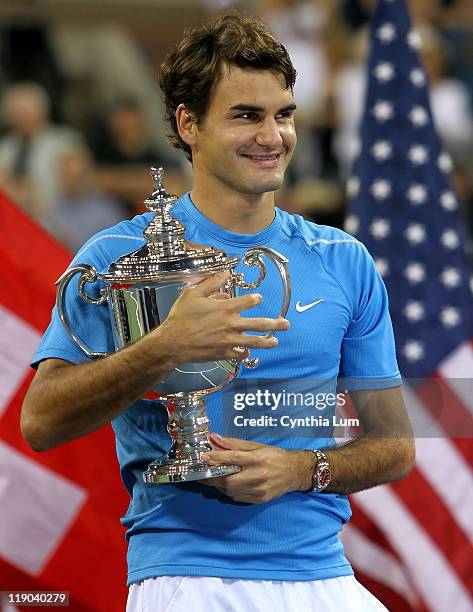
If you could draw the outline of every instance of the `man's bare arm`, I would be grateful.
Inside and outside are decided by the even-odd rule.
[[[348,494],[404,478],[413,468],[415,460],[415,446],[412,431],[400,388],[351,393],[351,396],[364,430],[363,435],[339,447],[325,451],[331,465],[332,479],[326,491]]]
[[[23,403],[21,425],[23,435],[35,450],[46,450],[91,432],[110,421],[167,376],[180,363],[230,359],[241,359],[242,353],[237,347],[271,348],[277,344],[277,339],[243,333],[249,330],[265,332],[288,329],[289,323],[282,319],[255,318],[241,317],[240,312],[256,305],[262,299],[255,293],[234,298],[214,293],[227,281],[227,274],[221,272],[183,291],[164,322],[149,334],[123,349],[104,358],[77,365],[58,359],[48,359],[41,363]]]
[[[352,397],[365,431],[362,436],[342,446],[324,450],[331,465],[332,481],[326,491],[347,494],[385,483],[401,479],[407,475],[414,465],[415,447],[409,422],[400,388],[354,393]],[[211,435],[216,450],[208,454],[211,463],[226,463],[242,465],[242,471],[233,475],[206,480],[204,484],[216,487],[235,501],[253,503],[262,503],[291,491],[310,491],[313,486],[313,474],[315,466],[315,455],[309,451],[290,451],[274,446],[243,440]]]

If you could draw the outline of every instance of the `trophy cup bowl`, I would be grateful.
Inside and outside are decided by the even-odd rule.
[[[144,232],[145,246],[111,263],[106,273],[99,273],[92,265],[80,263],[69,268],[57,281],[56,305],[60,319],[68,335],[89,358],[105,357],[108,353],[91,350],[74,332],[69,321],[65,300],[66,287],[74,276],[79,274],[78,289],[80,297],[92,305],[107,304],[116,351],[144,336],[161,323],[184,288],[194,285],[214,273],[229,269],[231,275],[222,290],[232,297],[236,296],[236,288],[251,290],[256,288],[264,281],[266,270],[262,256],[266,256],[277,266],[282,283],[282,304],[279,316],[284,317],[288,309],[291,291],[286,258],[268,247],[260,246],[248,249],[243,256],[243,264],[258,267],[258,278],[253,283],[246,283],[243,274],[235,271],[239,257],[229,257],[222,251],[213,247],[190,247],[184,243],[184,226],[170,214],[177,197],[166,194],[162,183],[163,169],[152,168],[151,173],[155,181],[155,191],[143,202],[155,215]],[[241,467],[234,465],[214,465],[201,461],[202,454],[213,449],[208,439],[209,421],[205,407],[205,396],[219,390],[236,378],[242,365],[247,368],[256,368],[259,362],[248,355],[240,361],[233,360],[181,364],[143,397],[166,404],[168,416],[168,430],[173,444],[165,459],[153,461],[143,475],[144,482],[154,484],[191,481],[237,473]],[[91,297],[85,292],[85,284],[98,281],[103,283],[98,299]]]

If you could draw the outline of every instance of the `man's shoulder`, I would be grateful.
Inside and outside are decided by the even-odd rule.
[[[324,250],[337,251],[342,250],[349,245],[353,245],[356,247],[363,247],[362,243],[354,237],[341,229],[332,226],[322,225],[316,223],[308,220],[297,214],[291,214],[284,211],[279,211],[282,221],[282,225],[287,234],[293,237],[297,237],[303,240],[309,248],[323,252]]]
[[[139,249],[146,242],[143,233],[154,213],[145,213],[136,216],[131,219],[124,220],[95,234],[87,240],[84,244],[78,251],[73,260],[72,264],[83,263],[91,263],[98,266],[102,270],[118,258]]]

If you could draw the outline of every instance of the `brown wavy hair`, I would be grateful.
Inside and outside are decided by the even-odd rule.
[[[240,14],[232,11],[205,24],[186,31],[184,37],[161,65],[159,78],[159,82],[164,98],[166,112],[165,119],[170,122],[172,131],[168,136],[173,146],[184,150],[188,161],[192,160],[191,148],[179,137],[175,115],[178,105],[183,103],[195,119],[198,125],[202,122],[210,103],[211,96],[221,76],[223,68],[232,66],[262,70],[270,70],[283,76],[287,88],[292,90],[296,79],[296,73],[288,53],[284,46],[278,42],[264,23],[252,17]]]

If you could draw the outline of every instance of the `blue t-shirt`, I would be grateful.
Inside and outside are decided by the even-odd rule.
[[[314,580],[352,574],[352,568],[345,557],[339,533],[351,514],[347,496],[331,493],[292,492],[263,504],[236,503],[213,488],[199,483],[144,485],[141,475],[151,461],[162,458],[170,447],[166,410],[162,404],[141,399],[112,421],[123,482],[132,498],[122,522],[127,527],[129,583],[161,575],[195,575],[234,578],[282,580]],[[251,246],[266,245],[287,256],[293,296],[287,316],[292,328],[280,334],[278,348],[251,352],[261,360],[256,370],[243,370],[235,383],[207,397],[206,405],[212,431],[236,435],[227,425],[233,423],[236,393],[240,399],[268,382],[268,387],[289,393],[293,381],[301,381],[305,392],[316,389],[336,390],[337,378],[351,379],[354,387],[386,388],[400,385],[385,288],[364,245],[338,229],[318,225],[277,209],[272,224],[257,234],[235,234],[216,225],[199,212],[187,193],[174,205],[173,214],[185,224],[187,241],[223,248],[229,255],[242,255]],[[137,249],[144,244],[143,232],[153,215],[147,213],[121,223],[92,237],[77,254],[72,263],[89,263],[102,273],[119,257]],[[108,305],[92,306],[78,296],[77,283],[71,282],[67,289],[66,307],[73,330],[93,351],[114,351]],[[54,309],[52,321],[32,362],[59,357],[77,364],[88,359],[67,336]],[[334,444],[330,428],[303,428],[287,434],[281,426],[267,433],[265,441],[289,449],[323,448]],[[281,302],[281,284],[274,265],[267,263],[267,277],[257,291],[263,295],[263,302],[243,316],[278,316]],[[250,416],[257,416],[259,409],[276,417],[293,408],[281,404],[276,408],[261,408],[253,402]],[[241,263],[236,267],[252,281],[257,275]],[[86,287],[89,294],[99,296],[100,282]],[[243,427],[240,437],[251,437],[251,432]],[[334,411],[329,406],[323,414],[329,418]],[[303,408],[309,412],[316,410],[313,405]]]

